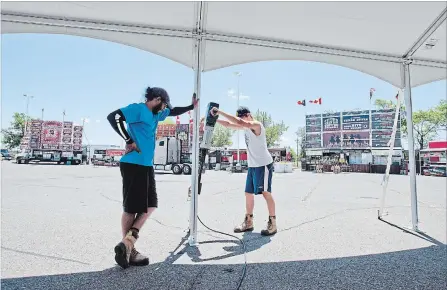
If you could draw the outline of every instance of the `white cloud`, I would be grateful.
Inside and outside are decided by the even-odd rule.
[[[237,99],[237,94],[233,89],[229,89],[227,92],[227,96],[232,98],[233,99]],[[244,96],[241,92],[240,95],[239,99],[242,100],[249,100],[250,98],[249,96],[245,95]]]
[[[282,135],[280,139],[280,147],[292,147],[293,149],[294,145],[296,148],[296,144],[294,140],[294,139],[287,135]]]

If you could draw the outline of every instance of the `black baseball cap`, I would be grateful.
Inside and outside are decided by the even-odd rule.
[[[238,108],[237,113],[237,117],[242,117],[247,114],[251,113],[249,109],[246,107],[242,107],[242,106]]]
[[[151,98],[151,99],[159,97],[161,98],[161,101],[165,103],[169,109],[171,109],[173,108],[170,102],[170,98],[169,95],[165,89],[157,87],[152,87],[154,88],[150,88]]]

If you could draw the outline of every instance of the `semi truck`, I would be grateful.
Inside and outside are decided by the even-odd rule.
[[[192,142],[192,123],[190,120],[190,124],[180,124],[178,121],[177,124],[159,124],[157,130],[157,135],[154,156],[154,169],[160,171],[170,171],[174,174],[178,175],[182,174],[189,175],[192,173],[192,164],[191,162],[192,150],[191,146]],[[201,124],[199,130],[199,141],[203,136],[203,124]]]
[[[172,171],[172,173],[177,175],[181,174],[190,175],[192,171],[191,166],[191,153],[182,153],[182,141],[175,137],[162,137],[157,140],[155,149],[154,158],[154,169],[157,170],[168,171]]]

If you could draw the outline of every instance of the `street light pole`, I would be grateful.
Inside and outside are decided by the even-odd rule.
[[[237,77],[237,109],[239,109],[240,104],[240,76],[243,74],[240,72],[236,72],[234,73]],[[240,133],[238,129],[237,131],[237,165],[241,164],[240,163],[240,152],[239,148],[240,146],[239,141]]]
[[[25,94],[23,95],[26,99],[26,104],[25,121],[25,133],[27,129],[28,118],[29,108],[30,99],[32,99],[35,97],[33,96],[32,96]]]

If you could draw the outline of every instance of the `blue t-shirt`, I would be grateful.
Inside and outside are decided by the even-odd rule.
[[[166,119],[170,113],[170,109],[165,109],[155,115],[150,109],[148,109],[145,103],[134,103],[120,109],[125,117],[127,125],[127,130],[130,136],[141,151],[140,153],[133,151],[124,155],[119,162],[136,164],[146,166],[152,166],[153,162],[155,147],[156,133],[158,122]]]

